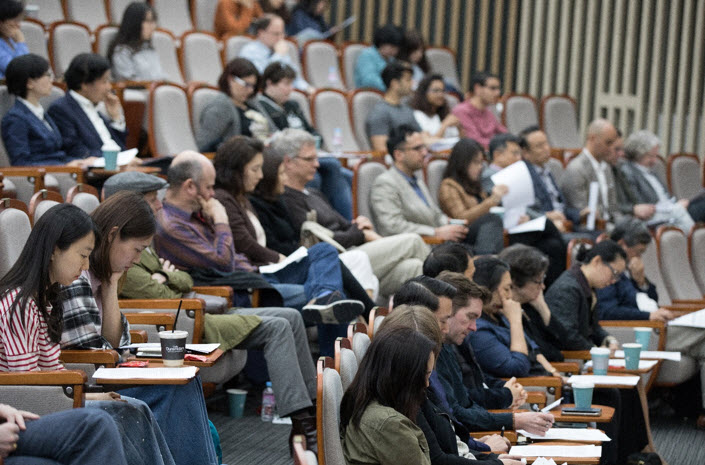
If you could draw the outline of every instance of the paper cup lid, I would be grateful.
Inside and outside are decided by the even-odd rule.
[[[115,142],[111,140],[111,141],[104,143],[101,148],[102,151],[120,151],[120,146],[118,146]]]
[[[594,383],[590,381],[586,380],[577,380],[573,382],[572,381],[571,386],[574,388],[594,388]]]
[[[622,344],[623,349],[624,348],[641,348],[642,346],[641,344],[635,343],[626,343]]]
[[[598,347],[593,347],[590,351],[591,354],[596,355],[606,355],[610,354],[610,349],[606,348]]]
[[[179,339],[184,338],[188,336],[188,332],[186,331],[180,330],[176,330],[174,331],[160,331],[159,333],[159,337],[165,339]]]
[[[227,389],[226,393],[227,392],[229,394],[235,394],[233,395],[242,394],[247,394],[248,392],[248,391],[241,389]]]
[[[634,330],[637,331],[646,331],[651,332],[652,330],[652,328],[646,327],[635,327]]]

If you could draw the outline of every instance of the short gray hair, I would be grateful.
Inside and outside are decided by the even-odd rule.
[[[316,139],[309,133],[300,129],[287,128],[274,134],[270,142],[270,147],[283,156],[287,156],[291,158],[298,156],[303,146],[308,145],[315,145]]]
[[[638,161],[653,148],[661,145],[660,139],[653,133],[647,130],[640,130],[630,135],[626,140],[624,146],[625,155],[628,160],[634,161]]]
[[[203,169],[200,161],[196,159],[187,159],[176,163],[172,163],[167,172],[167,181],[169,184],[169,189],[178,190],[188,179],[192,179],[197,184],[200,180],[202,175]]]

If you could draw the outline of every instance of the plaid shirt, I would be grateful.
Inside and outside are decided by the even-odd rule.
[[[60,298],[63,315],[63,330],[61,340],[61,349],[113,349],[112,345],[102,336],[102,310],[99,306],[94,295],[99,295],[100,282],[88,271],[84,271],[78,279],[68,286],[63,286],[60,294]],[[130,343],[129,324],[121,312],[122,330],[120,346],[128,345]]]

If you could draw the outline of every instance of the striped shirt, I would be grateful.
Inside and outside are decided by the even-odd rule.
[[[9,310],[18,293],[18,288],[4,295],[0,301],[0,371],[4,372],[50,370],[60,370],[64,369],[59,360],[60,346],[50,340],[47,325],[34,300],[29,299],[23,320],[20,313],[17,309],[11,323]],[[52,308],[48,306],[47,312],[51,313]]]

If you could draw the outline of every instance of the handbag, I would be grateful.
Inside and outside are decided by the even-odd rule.
[[[300,241],[302,246],[307,248],[307,249],[319,242],[326,242],[332,245],[337,249],[339,253],[343,253],[347,251],[343,246],[333,239],[334,232],[316,222],[317,216],[315,210],[312,210],[307,213],[307,220],[302,223],[300,235]]]

